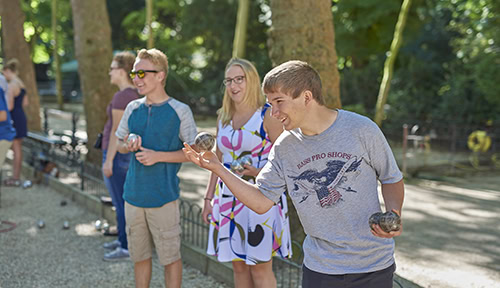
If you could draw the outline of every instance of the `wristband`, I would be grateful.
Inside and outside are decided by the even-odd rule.
[[[204,200],[206,200],[210,201],[214,198],[211,198],[205,197]]]

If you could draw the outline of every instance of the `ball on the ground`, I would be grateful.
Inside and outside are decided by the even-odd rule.
[[[43,228],[45,227],[45,224],[43,220],[39,220],[37,223],[38,228],[42,229]]]
[[[215,145],[215,137],[213,134],[206,132],[199,132],[195,138],[195,144],[201,152],[202,151],[211,151]]]
[[[96,230],[100,231],[102,228],[103,221],[102,221],[98,219],[97,221],[96,219],[94,226]]]
[[[63,224],[63,229],[66,229],[64,230],[69,229],[70,226],[68,221],[64,221]]]

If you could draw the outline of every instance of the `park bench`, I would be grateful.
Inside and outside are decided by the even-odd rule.
[[[82,151],[86,149],[87,139],[78,135],[77,124],[79,118],[79,114],[75,112],[68,112],[55,109],[43,108],[43,131],[39,132],[29,131],[27,135],[27,145],[30,151],[28,162],[39,168],[39,170],[50,161],[58,160],[58,163],[65,163],[69,166],[79,165]]]

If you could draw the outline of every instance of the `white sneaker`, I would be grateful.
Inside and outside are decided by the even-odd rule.
[[[119,240],[115,240],[113,241],[102,244],[104,245],[102,246],[106,249],[114,250],[119,247],[121,246],[121,242]]]
[[[113,251],[105,254],[103,260],[106,261],[117,261],[126,260],[130,259],[129,251],[120,247],[118,247]]]

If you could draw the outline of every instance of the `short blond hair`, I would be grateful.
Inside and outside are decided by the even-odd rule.
[[[226,66],[225,71],[226,71],[233,66],[239,66],[243,71],[245,75],[246,86],[245,93],[243,100],[243,104],[249,107],[256,109],[262,107],[265,103],[265,97],[262,92],[261,87],[260,77],[254,65],[248,60],[237,58],[232,58]],[[222,106],[217,112],[219,120],[223,126],[228,126],[235,112],[235,106],[233,101],[227,90],[229,89],[224,89],[224,94]]]
[[[264,93],[282,93],[290,96],[294,99],[298,97],[302,92],[307,90],[311,92],[317,103],[321,105],[325,105],[324,99],[322,93],[322,88],[321,79],[318,72],[306,62],[296,60],[292,60],[284,63],[274,68],[265,75],[262,86]]]
[[[163,85],[165,85],[168,74],[168,59],[166,55],[161,51],[155,48],[151,48],[153,49],[142,49],[137,52],[137,56],[136,59],[143,59],[148,60],[154,65],[161,71],[165,72],[165,77],[162,82]]]

